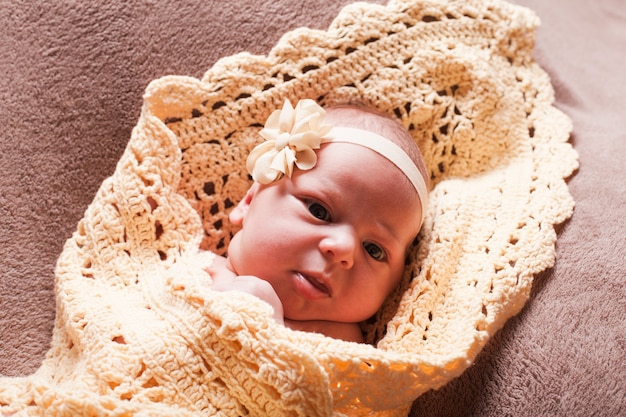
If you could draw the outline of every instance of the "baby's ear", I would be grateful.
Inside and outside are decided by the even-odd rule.
[[[229,220],[231,224],[238,226],[242,225],[243,221],[246,216],[249,209],[251,203],[259,187],[259,184],[255,182],[248,190],[243,198],[235,207],[229,214]]]

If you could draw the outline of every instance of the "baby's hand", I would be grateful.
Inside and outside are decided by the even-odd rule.
[[[212,289],[222,292],[231,291],[241,291],[255,296],[271,305],[274,311],[274,318],[278,324],[284,324],[282,303],[271,285],[267,282],[255,276],[245,275],[240,277],[226,268],[217,266],[217,267],[206,268],[213,280]]]

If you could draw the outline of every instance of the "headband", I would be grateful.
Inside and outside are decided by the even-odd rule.
[[[335,127],[324,123],[325,113],[324,109],[311,99],[299,100],[294,110],[289,100],[285,101],[281,110],[275,110],[267,120],[265,126],[259,133],[266,141],[256,146],[249,155],[246,164],[248,170],[254,180],[262,184],[267,184],[279,179],[284,175],[291,177],[294,164],[301,170],[310,170],[316,165],[317,157],[315,150],[325,143],[334,142],[350,143],[369,148],[384,157],[400,169],[414,186],[420,200],[422,217],[420,223],[423,221],[428,203],[428,191],[424,178],[410,157],[398,146],[385,137],[367,130],[350,127]]]

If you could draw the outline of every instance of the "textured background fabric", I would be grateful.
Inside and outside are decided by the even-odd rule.
[[[265,54],[287,30],[302,26],[324,29],[347,1],[303,4],[287,0],[283,2],[187,2],[178,5],[112,2],[71,5],[61,1],[38,6],[18,3],[0,9],[1,56],[0,105],[1,142],[0,187],[0,374],[25,375],[37,369],[50,340],[54,317],[53,268],[65,240],[69,237],[103,179],[112,173],[139,114],[143,91],[150,80],[169,74],[200,76],[220,57],[243,51]],[[626,201],[623,154],[626,139],[618,124],[624,118],[623,51],[626,44],[626,8],[620,1],[578,2],[518,1],[533,8],[544,22],[538,33],[537,61],[551,74],[556,91],[556,105],[575,122],[572,142],[580,154],[581,169],[568,183],[578,206],[572,219],[560,228],[556,267],[537,278],[533,295],[525,309],[490,342],[471,369],[440,391],[426,394],[414,403],[414,415],[617,415],[625,411],[625,371],[621,362],[626,350],[624,318],[625,239],[621,205]]]

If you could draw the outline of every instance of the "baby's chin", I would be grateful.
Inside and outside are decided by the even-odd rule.
[[[294,312],[284,311],[284,319],[295,322],[309,322],[332,323],[336,323],[348,325],[351,324],[358,324],[366,320],[374,314],[361,319],[361,316],[347,316],[339,313],[333,314],[312,314],[300,311],[295,313]]]
[[[329,337],[342,340],[360,343],[364,342],[362,331],[358,323],[347,323],[327,321],[294,321],[286,319],[284,322],[285,326],[293,330],[309,332],[322,334]]]

